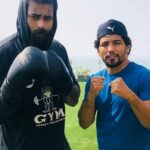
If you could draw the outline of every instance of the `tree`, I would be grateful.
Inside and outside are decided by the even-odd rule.
[[[76,76],[77,80],[82,82],[87,80],[87,79],[89,76],[91,72],[91,70],[89,69],[83,68],[82,66],[78,66],[73,68],[75,76]]]

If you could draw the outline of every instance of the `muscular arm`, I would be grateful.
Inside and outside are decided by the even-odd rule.
[[[129,96],[129,98],[127,100],[129,103],[132,109],[136,115],[141,124],[146,128],[149,128],[150,130],[150,100],[144,101],[139,98],[136,94],[131,92],[131,96]]]
[[[86,98],[83,102],[81,106],[78,114],[79,122],[80,126],[83,128],[87,128],[94,122],[95,118],[96,110],[95,105],[95,101],[97,96],[100,91],[101,90],[103,89],[103,85],[104,79],[103,77],[95,77],[91,78],[90,86],[88,94]]]
[[[131,107],[133,111],[142,125],[146,128],[150,128],[150,100],[148,100],[144,101],[139,98],[125,83],[122,78],[118,78],[110,83],[111,89],[111,93],[117,94],[118,95],[122,97],[127,100]]]
[[[95,108],[95,97],[93,97],[93,96],[89,94],[86,100],[84,101],[83,102],[81,105],[78,115],[79,121],[80,126],[85,129],[87,128],[94,122],[95,118],[96,109]]]

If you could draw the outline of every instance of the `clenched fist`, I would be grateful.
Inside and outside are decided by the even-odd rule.
[[[115,94],[123,98],[128,100],[132,94],[133,92],[131,90],[125,83],[121,77],[118,78],[114,80],[110,83],[111,89],[111,93],[114,94]]]
[[[93,95],[91,96],[96,97],[98,95],[99,91],[101,91],[102,90],[104,86],[104,82],[105,78],[103,77],[93,77],[92,79],[91,77],[91,82],[90,86],[89,95]]]

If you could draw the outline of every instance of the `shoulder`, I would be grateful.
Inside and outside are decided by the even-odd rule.
[[[16,39],[14,35],[12,36],[11,36],[1,41],[0,42],[0,85],[3,81],[3,80],[5,77],[8,71],[11,64],[18,53],[16,43]]]
[[[0,41],[0,55],[7,53],[8,53],[12,50],[11,49],[15,48],[15,45],[16,41],[15,43],[16,39],[16,34],[14,34]]]
[[[17,43],[17,34],[13,34],[15,35],[10,36],[7,38],[1,41],[0,42],[0,62],[5,64],[5,67],[7,64],[10,65],[14,59],[18,54],[20,51],[19,47]]]
[[[15,38],[16,40],[17,34],[12,34],[14,35],[9,36],[4,39],[0,41],[0,48],[8,45],[12,43],[13,41],[14,43]]]
[[[142,87],[144,89],[146,87],[150,88],[150,70],[147,68],[141,65],[134,63],[130,64],[132,65],[132,78],[134,81],[139,83],[140,87]]]
[[[63,46],[59,41],[55,40],[54,39],[48,51],[53,51],[64,60],[65,63],[68,63],[69,60],[67,52],[65,46],[64,48],[64,44]]]
[[[133,67],[131,67],[132,69],[137,75],[142,76],[147,76],[147,74],[150,78],[150,70],[144,66],[133,62],[132,61],[130,65]]]
[[[53,41],[50,47],[50,50],[53,50],[57,52],[66,52],[66,49],[63,44],[56,40],[53,40]]]

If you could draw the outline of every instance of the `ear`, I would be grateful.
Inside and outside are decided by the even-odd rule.
[[[128,45],[126,51],[127,49],[127,51],[128,56],[131,50],[131,45]]]
[[[98,56],[100,56],[101,57],[99,48],[97,48],[97,52]]]

